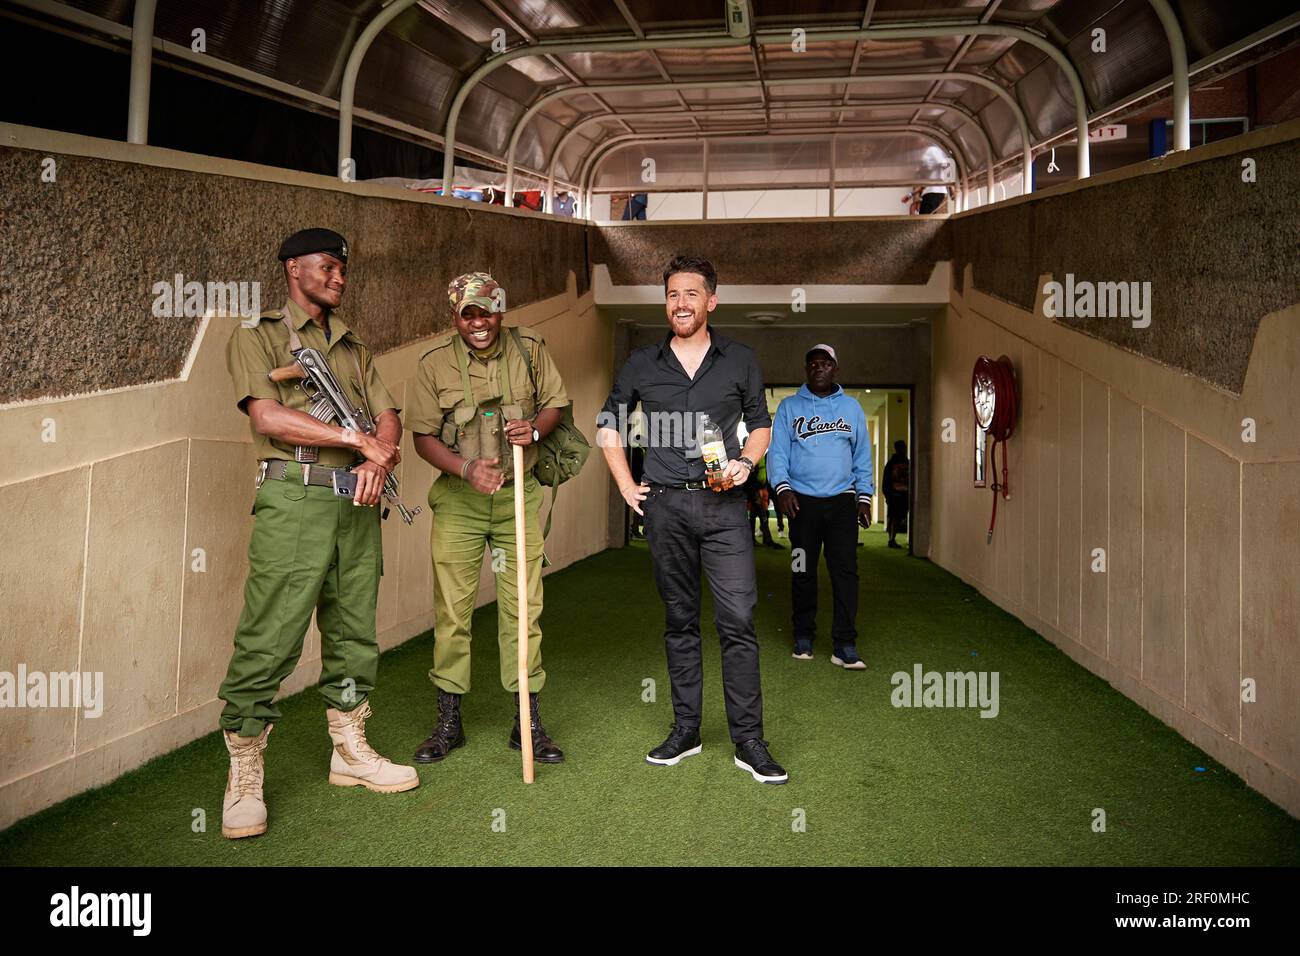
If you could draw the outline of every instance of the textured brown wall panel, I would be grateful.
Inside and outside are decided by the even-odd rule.
[[[951,258],[943,220],[917,219],[913,220],[872,220],[652,224],[627,226],[591,227],[591,263],[608,265],[613,283],[621,285],[660,284],[665,266],[677,254],[705,255],[718,270],[720,284],[787,284],[792,287],[813,284],[926,284],[936,263]]]
[[[508,304],[515,307],[565,292],[568,271],[576,272],[580,294],[587,288],[585,228],[579,224],[179,170],[73,156],[57,156],[57,182],[40,182],[42,152],[0,148],[0,370],[0,403],[139,384],[178,376],[198,325],[195,319],[154,318],[152,285],[180,273],[189,281],[260,281],[262,308],[278,308],[286,294],[275,252],[286,234],[306,226],[325,226],[341,232],[351,244],[350,284],[343,303],[348,320],[376,351],[387,351],[448,324],[445,284],[459,272],[491,268],[506,288]]]
[[[1240,392],[1260,318],[1300,299],[1300,239],[1294,197],[1300,193],[1300,141],[1292,140],[1161,172],[1035,200],[950,221],[955,276],[970,262],[977,288],[1026,309],[1034,309],[1038,277],[1048,272],[1060,283],[1071,272],[1077,281],[1151,281],[1151,327],[1138,330],[1125,318],[1063,318],[1059,321],[1152,359],[1183,369],[1231,391]],[[1242,159],[1256,160],[1258,182],[1242,183]]]

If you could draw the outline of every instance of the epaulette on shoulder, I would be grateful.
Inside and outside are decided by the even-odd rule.
[[[448,347],[453,343],[454,339],[459,334],[454,328],[439,335],[433,342],[431,346],[420,356],[420,362],[433,353]]]
[[[530,327],[524,326],[516,326],[515,328],[518,332],[521,339],[530,344],[530,351],[532,345],[545,345],[545,341],[542,333]]]

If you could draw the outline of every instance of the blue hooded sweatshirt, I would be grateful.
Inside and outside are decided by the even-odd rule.
[[[874,493],[871,447],[865,416],[861,404],[838,387],[828,396],[818,397],[804,384],[796,394],[785,399],[779,404],[773,424],[767,462],[769,481],[775,494],[787,489],[815,497],[830,497],[853,490],[861,503]]]

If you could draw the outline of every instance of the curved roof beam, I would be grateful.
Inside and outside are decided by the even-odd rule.
[[[338,176],[345,181],[355,181],[355,169],[352,159],[352,135],[355,89],[361,65],[365,55],[376,36],[386,28],[388,24],[407,9],[413,6],[419,0],[394,0],[373,18],[355,42],[347,60],[339,93]]]
[[[1167,0],[1149,0],[1165,31],[1170,48],[1173,103],[1174,150],[1186,150],[1190,148],[1190,105],[1189,72],[1185,40],[1177,17]]]
[[[147,144],[154,27],[156,7],[156,0],[135,0],[132,20],[129,80],[127,143]]]
[[[1064,51],[1042,35],[1026,28],[1002,24],[980,24],[942,25],[921,23],[900,26],[872,27],[864,29],[816,28],[806,30],[806,42],[845,40],[865,40],[910,39],[941,36],[1007,36],[1025,42],[1047,54],[1064,74],[1072,89],[1076,116],[1076,132],[1078,140],[1078,179],[1087,178],[1090,173],[1090,156],[1088,138],[1088,108],[1086,96],[1079,74]],[[768,45],[787,44],[791,42],[791,30],[765,30],[754,33],[755,43]]]
[[[944,131],[925,124],[872,124],[864,125],[830,126],[799,131],[775,132],[759,127],[749,130],[698,132],[692,135],[621,134],[602,143],[586,157],[578,177],[582,192],[582,211],[589,219],[593,183],[601,162],[619,147],[641,142],[681,142],[692,143],[707,139],[720,139],[746,137],[786,137],[812,135],[858,134],[909,132],[917,132],[928,137],[951,156],[955,165],[962,195],[967,191],[967,175],[961,152]]]
[[[757,31],[752,37],[738,38],[712,33],[701,35],[674,35],[658,38],[650,37],[624,40],[548,41],[509,50],[486,61],[467,77],[458,90],[449,110],[444,135],[444,182],[450,182],[453,177],[457,124],[462,107],[472,89],[493,71],[516,59],[550,54],[584,52],[618,52],[681,48],[712,48],[748,45],[751,39],[760,44],[789,43],[792,34],[788,31]],[[1026,42],[1048,54],[1065,74],[1075,97],[1079,178],[1086,178],[1089,173],[1088,120],[1086,99],[1080,78],[1069,59],[1057,46],[1039,34],[1022,27],[998,24],[963,24],[902,23],[863,29],[809,29],[806,34],[809,41],[911,39],[924,37],[984,35],[1007,36]]]
[[[950,81],[971,83],[991,91],[1008,106],[1016,120],[1022,140],[1023,192],[1027,194],[1032,191],[1032,155],[1031,136],[1026,115],[1011,92],[995,81],[982,75],[960,71],[937,72],[900,72],[849,76],[797,77],[766,81],[767,86],[794,86],[834,84],[859,85],[893,81],[918,82]],[[560,99],[587,93],[647,92],[688,89],[734,88],[763,85],[763,81],[752,79],[741,81],[689,81],[622,84],[606,84],[588,87],[574,86],[559,89],[540,97],[518,120],[512,133],[506,158],[506,202],[512,202],[516,150],[523,130],[529,121],[545,106]]]
[[[558,161],[565,147],[584,127],[614,119],[649,119],[731,115],[745,113],[765,112],[761,105],[747,108],[728,107],[709,110],[663,110],[640,113],[604,113],[588,116],[569,128],[552,152],[547,168],[546,209],[552,209]],[[940,102],[915,100],[909,101],[870,104],[874,106],[895,106],[943,109],[958,113],[973,127],[982,144],[986,159],[985,170],[989,195],[992,196],[994,155],[991,144],[975,116],[963,107]],[[861,106],[836,104],[828,106],[803,105],[786,107],[772,104],[773,111],[788,113],[840,113],[856,111]],[[797,130],[772,130],[772,132],[800,132]],[[966,156],[968,167],[971,160]]]
[[[664,49],[710,49],[735,46],[749,46],[749,37],[736,38],[716,33],[675,34],[658,38],[603,40],[593,38],[583,41],[543,41],[536,44],[517,47],[489,59],[472,72],[460,85],[449,109],[444,134],[444,156],[443,179],[445,184],[453,181],[457,127],[461,110],[471,91],[490,73],[514,60],[526,57],[571,53],[608,52],[633,52]]]

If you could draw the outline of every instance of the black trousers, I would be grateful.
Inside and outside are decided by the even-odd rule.
[[[818,595],[818,563],[824,548],[831,581],[833,598],[832,641],[836,647],[855,644],[857,639],[856,618],[858,604],[857,543],[857,503],[855,493],[846,493],[826,498],[798,494],[799,512],[790,522],[790,538],[793,562],[798,562],[801,556],[803,570],[792,570],[793,636],[795,640],[815,638]],[[800,563],[791,563],[793,568],[800,568]],[[802,548],[802,556],[795,552]]]
[[[707,575],[715,609],[714,623],[721,644],[724,693],[730,736],[736,742],[763,736],[758,644],[752,619],[757,600],[752,532],[743,489],[721,492],[652,487],[643,505],[645,527],[658,590],[665,607],[665,643],[675,719],[679,726],[701,726],[703,673],[700,623],[701,569]]]

